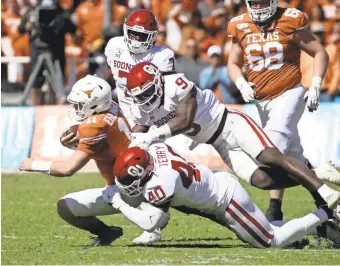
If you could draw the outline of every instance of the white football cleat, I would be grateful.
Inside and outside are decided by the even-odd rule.
[[[340,186],[340,173],[336,170],[335,166],[330,162],[328,161],[327,162],[323,162],[320,166],[314,169],[315,172],[317,176],[320,180],[327,181],[329,182],[337,185]]]
[[[150,233],[146,231],[145,231],[138,237],[133,240],[132,243],[137,244],[148,244],[156,242],[161,240],[161,231],[160,229],[156,229],[156,230]]]

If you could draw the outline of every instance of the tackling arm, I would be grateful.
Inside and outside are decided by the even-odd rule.
[[[30,158],[26,158],[23,160],[19,169],[20,171],[39,172],[49,174],[53,176],[60,177],[64,177],[71,176],[79,170],[86,165],[87,162],[91,159],[90,155],[82,151],[77,150],[69,157],[64,161],[57,161],[35,160]]]

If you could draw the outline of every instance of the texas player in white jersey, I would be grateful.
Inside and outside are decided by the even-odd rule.
[[[110,39],[105,49],[105,55],[107,58],[107,62],[110,67],[116,83],[116,89],[120,107],[122,110],[125,117],[129,118],[129,111],[132,100],[125,92],[127,75],[133,66],[140,62],[147,61],[151,62],[157,66],[163,72],[171,72],[175,70],[175,63],[174,52],[166,46],[162,46],[154,45],[158,31],[158,27],[156,19],[153,13],[146,9],[139,9],[129,15],[124,24],[124,36],[116,37]]]
[[[136,147],[129,148],[118,157],[114,165],[114,172],[119,193],[115,193],[116,187],[109,188],[103,193],[103,198],[115,208],[119,210],[131,221],[144,230],[152,231],[156,228],[164,228],[170,219],[168,211],[169,207],[184,206],[201,212],[205,217],[210,216],[214,220],[234,231],[239,238],[257,248],[282,247],[289,245],[309,233],[317,234],[317,226],[324,224],[326,233],[324,236],[336,243],[340,243],[340,229],[336,224],[329,221],[326,211],[322,208],[301,218],[287,222],[277,221],[275,225],[269,223],[262,212],[250,198],[246,191],[232,174],[222,171],[213,173],[205,166],[192,164],[187,162],[169,146],[163,143],[154,143],[146,150]],[[120,194],[136,197],[142,194],[147,202],[152,204],[142,211],[127,204],[120,198]]]
[[[147,148],[153,141],[163,140],[178,134],[185,134],[199,143],[211,144],[218,151],[222,158],[238,176],[252,185],[262,189],[281,188],[293,186],[301,184],[309,190],[319,205],[327,204],[330,208],[336,207],[340,198],[340,193],[324,184],[316,176],[313,172],[297,160],[291,157],[284,155],[273,145],[271,141],[258,125],[251,118],[240,112],[226,109],[216,98],[210,90],[199,90],[195,85],[181,74],[163,76],[156,66],[148,62],[138,64],[131,69],[127,81],[127,92],[133,99],[135,104],[132,109],[135,125],[131,131],[140,133],[131,133],[133,139],[129,147],[136,146]],[[157,126],[157,128],[149,130],[150,126]]]

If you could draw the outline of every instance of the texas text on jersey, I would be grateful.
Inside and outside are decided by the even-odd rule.
[[[210,139],[216,131],[222,119],[224,112],[226,112],[226,108],[220,103],[218,101],[211,90],[201,90],[196,87],[194,83],[185,78],[184,74],[164,75],[164,91],[162,104],[152,112],[146,114],[141,107],[136,104],[132,108],[133,119],[136,125],[150,126],[155,125],[159,127],[165,124],[175,117],[175,110],[179,103],[191,90],[195,89],[197,92],[196,96],[197,104],[197,110],[192,128],[192,129],[184,134],[198,142],[203,143],[209,142]]]
[[[112,172],[113,163],[120,153],[127,149],[130,142],[128,135],[130,132],[130,128],[126,120],[120,111],[117,104],[113,103],[113,106],[105,112],[99,114],[91,115],[79,125],[78,132],[80,141],[77,149],[90,154],[95,161],[101,173],[108,184],[113,184],[114,180],[114,176]]]
[[[248,73],[248,81],[256,84],[255,90],[258,100],[274,98],[297,85],[301,82],[300,59],[300,50],[296,43],[292,41],[296,32],[305,29],[308,25],[308,21],[304,13],[294,8],[278,8],[276,13],[271,20],[271,25],[265,29],[261,29],[251,18],[248,13],[233,18],[228,25],[228,35],[243,48],[245,65]]]
[[[206,166],[187,163],[185,159],[178,154],[169,146],[163,143],[157,143],[150,146],[148,151],[154,160],[154,168],[152,177],[146,184],[143,190],[143,194],[146,200],[153,204],[160,205],[171,200],[171,206],[184,206],[200,210],[208,213],[212,213],[217,209],[221,207],[225,209],[232,197],[235,189],[235,180],[232,176],[229,178],[217,178]]]

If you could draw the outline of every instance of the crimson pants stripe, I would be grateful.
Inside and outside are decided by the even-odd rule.
[[[267,140],[271,145],[271,146],[276,148],[276,147],[272,142],[270,139],[262,129],[261,127],[257,125],[257,124],[253,119],[246,115],[240,112],[236,111],[229,111],[229,113],[235,114],[239,115],[246,120],[247,124],[248,123],[259,138],[264,147],[269,147],[267,143],[266,142]],[[265,142],[265,145],[264,143]]]
[[[243,209],[240,205],[233,200],[231,200],[231,204],[241,213],[251,222],[269,239],[271,240],[273,237],[273,235],[268,232],[265,228],[263,228],[261,224],[251,216],[247,213],[247,211]]]
[[[252,237],[261,245],[265,247],[269,247],[270,245],[270,244],[266,242],[258,235],[257,235],[255,231],[251,228],[239,217],[237,215],[234,211],[229,208],[228,207],[227,211],[235,221],[237,221]]]

